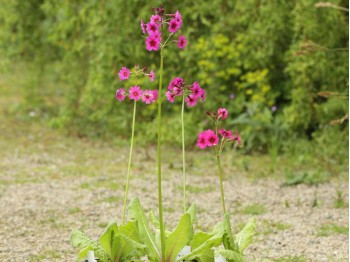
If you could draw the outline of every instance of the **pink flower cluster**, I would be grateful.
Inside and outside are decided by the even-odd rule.
[[[205,101],[206,97],[206,92],[199,86],[198,82],[194,82],[191,86],[186,86],[186,85],[185,81],[181,78],[178,77],[173,79],[170,83],[168,87],[168,91],[166,93],[167,100],[172,103],[174,102],[176,96],[177,97],[183,95],[183,94],[187,89],[188,93],[185,99],[186,103],[188,107],[192,107],[196,105],[199,99],[200,100],[201,98],[202,103]]]
[[[137,101],[141,99],[145,104],[150,104],[156,102],[158,98],[158,90],[144,90],[143,92],[139,86],[133,86],[129,88],[128,96],[130,100],[132,100]],[[126,92],[124,88],[119,88],[116,92],[115,98],[119,101],[123,101],[126,97],[127,96]]]
[[[231,130],[227,130],[222,128],[217,131],[217,133],[216,134],[213,130],[209,129],[203,132],[199,133],[197,143],[196,145],[200,148],[203,149],[207,147],[210,147],[218,145],[219,141],[219,139],[218,135],[222,136],[221,137],[221,144],[220,149],[221,151],[226,142],[237,141],[238,144],[241,144],[241,139],[237,132],[237,130],[235,136]],[[218,120],[221,119],[226,119],[228,115],[228,110],[225,108],[219,108],[217,113],[212,113],[208,112],[207,114],[215,121],[216,125],[218,125]]]
[[[163,17],[164,9],[160,10],[155,10],[155,15],[150,16],[150,20],[148,23],[144,23],[142,19],[140,23],[143,34],[148,35],[145,42],[146,44],[146,49],[149,51],[158,51],[162,42],[162,35],[161,28],[164,23],[169,25],[168,29],[171,34],[175,33],[181,28],[182,22],[182,17],[179,11],[174,14],[169,14],[171,20],[165,20]],[[173,41],[177,43],[178,47],[182,49],[186,46],[187,42],[186,38],[183,36],[179,36],[178,40]]]
[[[130,75],[132,74],[128,68],[124,66],[119,72],[118,74],[120,81],[121,81],[129,79]],[[136,74],[142,74],[148,76],[151,82],[153,82],[155,78],[155,74],[153,70],[151,70],[148,74],[144,72],[147,69],[145,68],[139,69],[139,67],[137,66],[135,66]]]

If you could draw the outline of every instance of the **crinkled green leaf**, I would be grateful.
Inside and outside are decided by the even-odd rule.
[[[239,233],[235,235],[235,241],[239,248],[239,251],[242,255],[244,251],[251,242],[254,234],[256,223],[256,222],[255,218],[253,218],[248,221],[248,222],[244,227]]]
[[[222,223],[216,226],[211,234],[202,233],[196,234],[191,242],[191,245],[192,249],[191,253],[187,255],[182,257],[180,260],[192,260],[199,257],[203,252],[207,252],[206,250],[213,248],[211,247],[219,246],[222,242],[223,233],[224,233],[223,227]],[[193,247],[196,246],[195,248]]]
[[[245,260],[244,256],[239,253],[232,250],[220,249],[216,251],[216,253],[221,255],[226,258],[227,261],[230,262],[245,262]]]
[[[160,229],[160,223],[158,218],[154,213],[152,209],[150,212],[150,219],[151,223],[155,226],[156,229]]]
[[[174,231],[170,234],[166,240],[166,244],[165,255],[167,261],[174,261],[177,255],[181,250],[191,239],[193,235],[193,229],[191,223],[191,216],[187,213],[185,213],[180,219],[180,220],[177,226]]]
[[[123,234],[119,233],[114,237],[113,241],[112,252],[112,261],[128,261],[133,257],[140,257],[144,255],[146,255],[146,246],[135,241],[129,237]]]
[[[106,252],[101,246],[98,241],[93,240],[84,233],[78,230],[73,230],[71,234],[71,245],[74,247],[78,247],[83,250],[81,251],[87,252],[87,250],[94,250],[95,256],[99,258],[101,262],[110,261],[109,258],[108,254]],[[87,249],[88,247],[92,249]],[[81,255],[79,255],[78,260],[80,256]]]
[[[224,225],[223,223],[224,228],[223,243],[226,250],[233,250],[231,251],[239,252],[239,248],[235,241],[232,233],[232,229],[230,221],[230,218],[228,213],[225,213],[224,220]]]
[[[113,222],[110,222],[104,231],[101,235],[99,240],[102,248],[103,248],[111,259],[112,259],[112,249],[114,237],[118,234],[118,226],[115,221],[111,221]]]
[[[203,232],[199,232],[197,233],[196,233],[191,241],[190,245],[191,245],[192,250],[194,250],[195,249],[201,245],[211,237],[211,235],[207,233]]]
[[[191,218],[191,224],[193,225],[196,221],[196,213],[197,211],[196,204],[193,204],[188,208],[187,213],[190,214]]]
[[[142,239],[141,238],[138,230],[137,221],[130,221],[126,224],[122,225],[119,226],[119,233],[127,236],[133,240],[139,243],[142,243]]]
[[[143,242],[147,247],[149,251],[149,256],[152,257],[160,257],[160,253],[158,249],[156,244],[154,235],[152,231],[151,231],[146,217],[143,210],[142,209],[139,201],[138,198],[135,198],[130,202],[128,211],[129,213],[130,218],[137,221],[137,224],[140,236]]]
[[[199,262],[213,262],[214,260],[214,250],[210,249],[206,249],[206,250],[202,252],[202,253],[197,256],[196,260]]]

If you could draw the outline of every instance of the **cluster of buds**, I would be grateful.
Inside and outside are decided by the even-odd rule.
[[[158,51],[162,42],[162,31],[161,29],[164,24],[168,25],[168,30],[170,34],[167,41],[171,38],[170,37],[180,29],[182,25],[182,17],[179,11],[174,14],[166,14],[167,18],[164,17],[164,7],[154,9],[155,14],[151,16],[149,22],[145,23],[141,19],[141,27],[143,34],[147,35],[145,43],[146,43],[146,49],[149,51]],[[178,47],[182,49],[186,46],[187,42],[186,38],[184,36],[180,35],[178,39],[173,41],[173,42],[177,43]],[[168,43],[166,42],[164,46]]]
[[[202,149],[209,147],[217,146],[219,143],[220,139],[219,138],[219,134],[221,137],[221,143],[219,149],[219,154],[223,149],[224,147],[227,142],[235,142],[235,141],[239,144],[241,144],[241,139],[237,132],[237,130],[235,135],[232,134],[234,133],[230,130],[223,129],[223,128],[218,130],[218,128],[219,120],[223,120],[227,118],[228,114],[228,113],[227,109],[223,108],[219,108],[217,112],[207,112],[207,116],[208,115],[215,121],[216,131],[216,132],[210,129],[206,130],[203,132],[199,133],[197,142],[197,146]]]
[[[132,100],[137,101],[141,99],[143,103],[150,104],[156,102],[158,98],[158,90],[141,90],[140,86],[133,86],[129,88],[128,95],[124,88],[119,88],[116,92],[115,97],[118,101],[122,101],[128,96],[130,100]],[[127,67],[122,67],[118,74],[120,81],[126,80],[129,79],[130,75],[135,75],[136,78],[140,75],[141,75],[149,77],[150,81],[153,82],[155,77],[155,75],[153,71],[148,72],[150,73],[145,73],[146,68],[139,69],[139,65],[135,65],[135,72],[131,72]]]
[[[200,99],[203,103],[204,102],[206,98],[206,94],[205,90],[201,88],[197,81],[192,84],[193,85],[187,86],[186,85],[185,81],[181,78],[178,77],[173,79],[170,83],[168,87],[168,91],[166,93],[167,100],[172,103],[174,102],[175,98],[179,96],[186,95],[186,96],[185,100],[188,107],[194,107]]]

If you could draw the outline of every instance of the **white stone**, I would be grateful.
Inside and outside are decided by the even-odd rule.
[[[226,262],[227,261],[226,258],[221,255],[219,255],[215,257],[215,262]]]

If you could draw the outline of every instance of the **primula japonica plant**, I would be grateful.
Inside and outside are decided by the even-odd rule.
[[[220,255],[224,257],[229,261],[244,261],[243,251],[251,241],[255,223],[251,220],[238,235],[233,236],[228,215],[225,208],[222,181],[222,173],[220,163],[220,155],[226,143],[234,141],[240,142],[239,135],[233,136],[231,132],[223,129],[218,130],[218,120],[227,118],[227,111],[221,111],[217,114],[209,114],[215,121],[216,131],[208,130],[201,134],[198,143],[199,148],[214,147],[218,161],[222,200],[224,212],[224,221],[216,226],[211,233],[200,232],[194,233],[193,226],[195,220],[196,206],[192,205],[188,210],[186,204],[186,185],[185,162],[184,131],[183,117],[185,101],[188,107],[195,106],[198,101],[204,102],[206,94],[196,81],[191,85],[187,85],[183,79],[178,77],[170,82],[167,93],[162,94],[162,86],[164,50],[171,42],[177,44],[178,48],[183,49],[187,43],[186,39],[180,35],[177,39],[171,40],[176,33],[181,27],[183,21],[179,10],[172,14],[165,14],[164,7],[154,8],[154,15],[150,16],[150,20],[146,25],[141,19],[141,30],[146,36],[145,44],[148,51],[160,51],[159,85],[158,90],[142,90],[140,86],[131,86],[127,92],[123,87],[117,90],[115,97],[118,101],[124,101],[127,97],[134,102],[132,127],[129,157],[124,197],[122,221],[119,226],[113,221],[108,225],[98,241],[94,241],[80,231],[74,230],[71,236],[72,245],[81,249],[77,261],[84,259],[88,256],[90,261],[95,261],[91,254],[91,250],[101,262],[132,261],[143,261],[146,256],[148,261],[160,262],[189,261],[209,262],[214,261],[214,257]],[[138,198],[132,199],[128,207],[128,221],[125,220],[132,155],[135,126],[136,105],[139,100],[147,104],[157,102],[158,108],[157,124],[158,132],[158,148],[157,153],[158,207],[159,213],[158,217],[151,212],[150,218],[155,230],[152,230]],[[171,102],[178,96],[182,96],[182,129],[184,196],[184,212],[173,232],[165,231],[163,219],[162,189],[161,148],[161,110],[163,95]],[[153,82],[155,75],[153,71],[146,72],[147,69],[136,66],[132,72],[126,67],[122,67],[118,74],[121,81],[126,80],[131,76],[139,77],[146,76]],[[225,249],[218,249],[215,255],[213,248],[224,244]],[[220,147],[218,133],[222,136]]]
[[[137,101],[141,100],[146,104],[150,104],[156,102],[158,98],[158,90],[143,90],[143,92],[139,86],[132,86],[129,90],[128,95],[129,99],[134,101],[133,117],[132,124],[132,128],[130,149],[128,165],[126,181],[124,201],[123,207],[122,220],[122,224],[124,224],[125,217],[129,183],[131,166],[132,154],[134,138],[135,121],[136,111],[136,107]],[[141,76],[148,76],[151,82],[154,82],[155,74],[151,70],[149,74],[145,73],[146,68],[140,69],[139,70],[139,66],[135,66],[135,72],[130,72],[129,68],[123,67],[118,73],[120,81],[128,79],[132,75],[137,78]],[[116,92],[115,98],[119,101],[123,101],[127,95],[124,88],[119,88]]]

